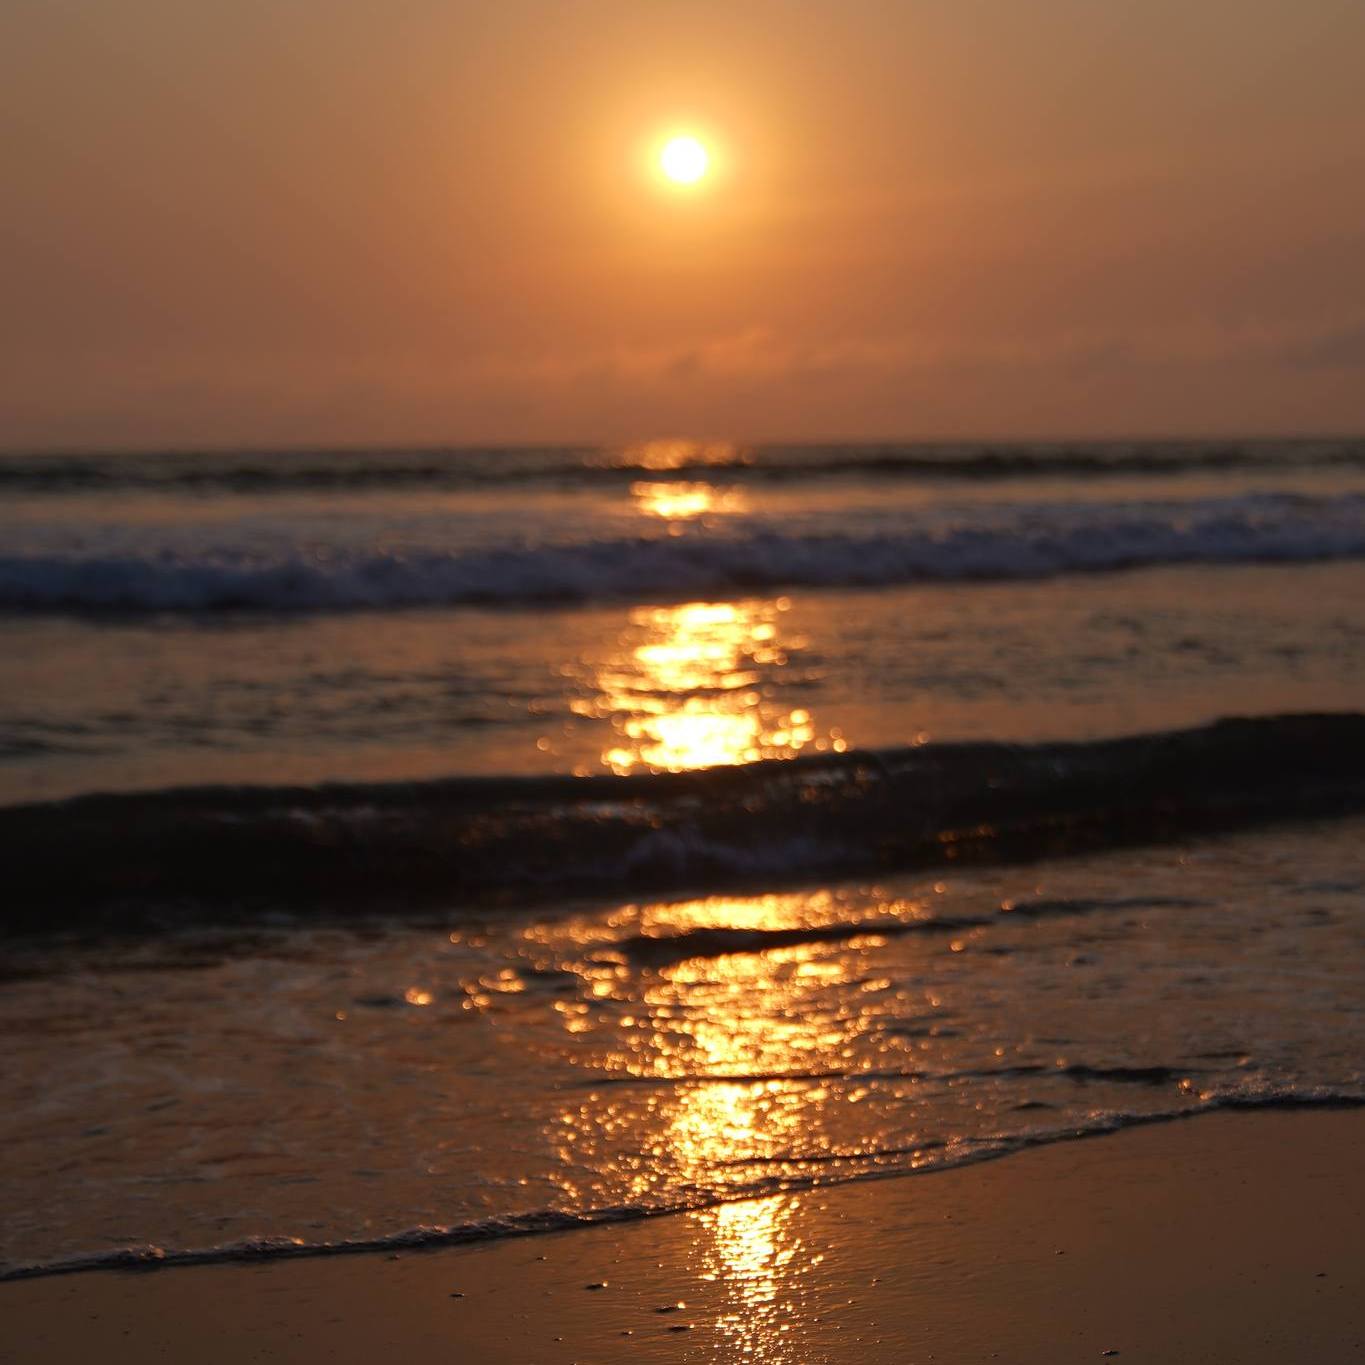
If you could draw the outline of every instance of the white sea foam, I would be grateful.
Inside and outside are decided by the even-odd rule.
[[[88,540],[79,545],[44,542],[0,557],[0,608],[37,610],[202,611],[236,608],[294,611],[674,597],[787,587],[870,587],[936,581],[1027,579],[1167,564],[1293,562],[1365,556],[1365,494],[1326,498],[1265,494],[1187,502],[1047,504],[944,508],[868,520],[851,530],[827,531],[818,520],[787,527],[773,520],[749,519],[722,527],[700,526],[675,535],[448,546],[435,525],[425,537],[396,548],[371,541],[324,544],[179,538],[173,543]]]

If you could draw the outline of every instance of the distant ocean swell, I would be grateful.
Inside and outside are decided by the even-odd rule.
[[[187,452],[13,456],[0,460],[0,490],[58,494],[125,489],[252,494],[417,488],[441,490],[531,484],[607,486],[638,478],[661,479],[719,478],[751,483],[847,477],[899,480],[999,480],[1044,477],[1091,477],[1318,468],[1365,468],[1365,439],[1302,441],[984,444],[920,444],[718,447],[688,445],[615,449],[584,447],[368,451]]]
[[[0,555],[0,610],[101,612],[253,610],[313,611],[467,604],[497,605],[689,596],[793,587],[868,587],[952,581],[1029,579],[1159,565],[1300,562],[1365,556],[1365,494],[1323,498],[1278,494],[1179,503],[1041,504],[912,524],[894,533],[826,534],[782,530],[772,523],[742,524],[716,532],[697,528],[680,535],[454,550],[428,544],[404,550],[348,546],[264,554],[228,547],[116,553],[31,553]]]
[[[881,1151],[870,1150],[817,1163],[797,1174],[762,1176],[732,1185],[724,1198],[681,1186],[657,1202],[577,1210],[543,1209],[449,1225],[412,1227],[389,1233],[330,1241],[315,1241],[287,1236],[271,1236],[205,1247],[180,1249],[146,1244],[23,1264],[0,1264],[0,1283],[98,1270],[148,1270],[166,1267],[257,1262],[384,1252],[428,1251],[507,1238],[634,1221],[780,1193],[955,1168],[1061,1142],[1097,1137],[1137,1127],[1189,1119],[1224,1110],[1353,1109],[1365,1106],[1365,1093],[1316,1087],[1228,1088],[1196,1095],[1169,1109],[1137,1112],[1098,1111],[1082,1123],[1054,1129],[1035,1129],[988,1138]],[[793,1158],[789,1164],[800,1168],[801,1159]]]
[[[570,894],[628,894],[821,875],[852,875],[943,863],[1028,859],[1109,846],[1166,840],[1268,820],[1365,810],[1365,714],[1327,714],[1227,720],[1202,728],[1103,741],[1025,745],[945,744],[673,774],[482,779],[290,788],[214,788],[91,797],[0,809],[0,846],[6,847],[7,906],[0,927],[11,932],[43,931],[92,916],[130,927],[161,928],[188,916],[375,906],[394,901],[491,902]],[[645,958],[744,950],[725,943],[639,944]],[[1019,916],[1085,912],[1086,905],[1021,904]]]

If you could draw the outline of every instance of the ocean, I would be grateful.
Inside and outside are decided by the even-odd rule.
[[[631,1218],[830,1182],[900,1176],[1223,1107],[1365,1104],[1365,440],[760,446],[666,440],[631,447],[6,455],[0,458],[0,839],[7,879],[0,1003],[7,1061],[0,1079],[0,1277],[106,1264],[233,1259],[431,1245]]]

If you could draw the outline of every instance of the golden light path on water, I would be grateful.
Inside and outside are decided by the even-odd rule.
[[[700,1079],[659,1093],[633,1170],[634,1196],[646,1197],[662,1162],[696,1188],[749,1179],[767,1162],[780,1177],[783,1153],[818,1150],[819,1138],[804,1131],[802,1118],[824,1099],[820,1087],[734,1079],[816,1069],[841,1050],[858,1021],[834,1019],[812,1030],[812,1000],[841,981],[848,964],[802,945],[775,952],[678,963],[639,979],[625,960],[578,964],[591,1000],[631,1011],[600,1017],[587,1001],[560,1005],[567,1033],[597,1036],[591,1068],[614,1075],[693,1077]],[[778,694],[798,681],[791,664],[809,643],[785,626],[788,597],[645,606],[632,610],[617,653],[590,669],[575,713],[609,722],[615,738],[600,760],[616,772],[689,770],[847,748],[841,730],[820,733],[808,708],[783,704]],[[790,1231],[792,1201],[780,1195],[701,1208],[693,1214],[700,1274],[723,1287],[727,1303],[714,1321],[735,1360],[794,1362],[784,1340],[799,1312],[801,1275],[820,1260]],[[639,516],[668,523],[670,535],[681,535],[688,523],[717,524],[751,510],[749,492],[702,481],[640,480],[629,490]],[[669,907],[666,927],[641,921],[643,932],[665,927],[670,934],[715,925],[759,931],[784,928],[814,909],[817,919],[832,907],[813,907],[809,897],[711,898]],[[587,1163],[614,1127],[631,1128],[638,1118],[569,1106],[561,1114],[558,1134],[567,1167]],[[662,472],[698,464],[723,467],[743,458],[733,447],[701,447],[689,442],[656,442],[630,453],[638,465]]]
[[[791,600],[779,597],[632,608],[616,651],[603,659],[586,661],[580,673],[584,694],[570,702],[579,717],[608,721],[615,740],[601,752],[601,764],[619,774],[640,770],[679,771],[793,757],[808,749],[842,751],[847,743],[837,727],[819,734],[809,708],[784,704],[778,694],[800,681],[789,666],[810,642],[784,626]],[[680,532],[685,523],[718,521],[748,510],[748,493],[703,482],[640,481],[631,487],[635,508],[642,517],[668,522],[671,532]],[[649,455],[657,468],[670,468],[670,461],[698,460],[691,445],[679,452],[668,446]]]
[[[627,447],[608,456],[604,463],[610,467],[639,468],[654,471],[670,471],[692,466],[723,467],[750,464],[752,457],[749,451],[728,442],[708,442],[685,439],[657,439]]]
[[[618,739],[601,757],[604,764],[620,774],[638,767],[674,771],[751,762],[766,758],[793,756],[817,738],[809,711],[799,707],[783,710],[770,699],[771,683],[764,677],[787,663],[786,644],[779,637],[779,620],[786,603],[779,602],[701,603],[633,610],[629,619],[633,638],[615,667],[602,670],[596,680],[600,695],[590,704],[594,713],[609,719]]]
[[[704,963],[681,963],[646,997],[658,1017],[676,1016],[679,997],[694,999],[700,991],[713,997],[700,1013],[694,1009],[685,1034],[683,1067],[704,1075],[741,1075],[810,1067],[813,1049],[837,1051],[849,1022],[839,1020],[812,1036],[809,1023],[795,1023],[806,1010],[773,1010],[773,991],[796,998],[817,994],[831,971],[842,977],[845,965],[818,961],[807,948],[765,954],[741,955]],[[691,1215],[697,1230],[696,1253],[704,1275],[723,1286],[727,1303],[715,1320],[733,1358],[777,1363],[789,1359],[783,1339],[799,1316],[801,1277],[816,1261],[792,1230],[790,1199],[780,1196],[717,1205]],[[673,1155],[699,1179],[730,1164],[745,1171],[745,1157],[802,1149],[808,1141],[801,1121],[803,1109],[821,1099],[819,1087],[795,1096],[782,1082],[722,1082],[682,1087],[664,1136]],[[728,922],[747,919],[754,928],[774,926],[785,918],[779,898],[757,898],[722,911]],[[765,1003],[756,1012],[749,1003],[757,999]]]
[[[622,906],[608,918],[624,950],[603,946],[601,921],[592,918],[525,930],[527,943],[554,945],[556,959],[580,979],[581,995],[555,1005],[591,1093],[563,1104],[553,1131],[564,1171],[591,1169],[607,1162],[625,1183],[627,1200],[647,1204],[663,1172],[674,1187],[713,1197],[772,1180],[776,1189],[830,1158],[834,1139],[818,1116],[831,1102],[860,1097],[861,1087],[831,1089],[816,1077],[830,1069],[855,1068],[861,1035],[875,1026],[874,1012],[848,1009],[849,994],[862,995],[861,956],[818,943],[642,965],[638,944],[718,928],[760,933],[837,921],[849,913],[848,904],[831,892],[813,891]],[[793,1362],[786,1336],[798,1318],[805,1275],[820,1259],[793,1231],[793,1196],[780,1194],[705,1207],[691,1213],[697,1270],[724,1293],[710,1320],[728,1341],[731,1359]],[[593,1191],[567,1178],[562,1185],[569,1202],[582,1206],[594,1198]],[[922,904],[881,905],[880,911],[913,918],[925,912]],[[881,941],[871,932],[853,943],[870,946]]]
[[[721,489],[704,482],[638,482],[632,485],[631,493],[642,515],[657,517],[673,524],[673,529],[680,532],[682,528],[678,523],[703,518],[741,514],[749,508],[748,496],[740,489]]]
[[[700,1233],[699,1248],[704,1277],[723,1284],[729,1302],[714,1323],[728,1342],[730,1358],[763,1362],[772,1365],[800,1359],[784,1340],[801,1319],[801,1276],[824,1259],[807,1248],[794,1230],[794,1201],[784,1196],[719,1205],[691,1215]]]

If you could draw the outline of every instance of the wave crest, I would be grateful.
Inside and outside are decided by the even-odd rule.
[[[213,451],[15,455],[0,459],[0,489],[50,495],[133,489],[252,495],[415,489],[446,490],[529,486],[614,486],[643,476],[652,479],[727,478],[749,483],[783,483],[853,477],[889,481],[985,482],[1053,477],[1099,478],[1315,468],[1365,468],[1365,440],[1349,440],[996,443],[913,443],[794,445],[716,448],[683,443],[661,460],[651,448],[544,447],[480,449]]]
[[[1365,714],[1325,714],[1230,720],[1202,728],[1103,741],[1028,745],[944,744],[669,774],[481,779],[289,788],[212,788],[90,797],[0,810],[0,845],[6,846],[8,905],[0,930],[51,929],[78,917],[115,912],[125,924],[145,915],[152,927],[183,915],[249,912],[268,883],[270,905],[339,907],[390,901],[395,884],[409,897],[492,899],[673,889],[976,861],[998,861],[1180,837],[1272,819],[1338,814],[1365,808]],[[1109,909],[1113,902],[1037,900],[1012,905],[1002,912],[1022,919]],[[640,956],[694,952],[700,944],[640,941]],[[735,950],[723,937],[700,945],[715,952]]]
[[[956,581],[1030,579],[1162,565],[1294,562],[1365,557],[1365,494],[1326,498],[1268,495],[1181,504],[1023,505],[1004,517],[913,525],[895,533],[841,534],[787,532],[759,522],[732,532],[467,550],[342,548],[261,556],[229,549],[95,555],[38,552],[0,556],[0,609],[102,612],[265,610],[280,612],[453,605],[498,605],[693,596],[796,587],[839,588]]]

